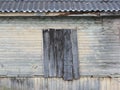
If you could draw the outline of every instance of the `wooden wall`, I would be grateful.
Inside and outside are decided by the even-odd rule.
[[[42,30],[51,28],[56,29],[77,29],[78,34],[78,38],[80,69],[80,75],[83,76],[93,76],[91,75],[107,77],[111,75],[114,76],[119,77],[120,75],[120,17],[0,17],[0,76],[10,76],[14,77],[21,76],[26,76],[26,77],[30,76],[43,75],[43,41]]]
[[[81,27],[78,28],[78,32],[79,50],[80,70],[80,73],[81,71],[83,75],[104,75],[102,76],[111,75],[120,75],[120,19],[118,18],[111,18],[103,17],[102,20],[98,21],[95,21],[94,24],[89,23],[85,24]]]
[[[81,77],[80,79],[71,81],[64,81],[63,79],[57,78],[48,78],[46,79],[41,77],[39,78],[35,77],[37,78],[0,78],[0,90],[120,90],[120,78],[99,78],[95,77],[97,78],[87,77]]]
[[[43,65],[42,52],[42,34],[40,29],[36,29],[36,27],[31,25],[30,23],[28,24],[23,23],[25,22],[19,22],[19,20],[15,21],[11,19],[10,21],[6,19],[2,20],[4,21],[0,20],[0,75],[7,76],[19,76],[17,75],[28,76],[26,75],[32,76],[33,74],[35,75],[43,73],[42,70],[43,70],[41,66]],[[27,22],[29,22],[28,20]]]

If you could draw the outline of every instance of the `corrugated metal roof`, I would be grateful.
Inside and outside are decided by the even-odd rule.
[[[111,1],[89,1],[73,0],[69,0],[71,1],[65,0],[59,0],[61,1],[55,0],[47,0],[43,1],[43,0],[38,1],[28,0],[20,1],[22,0],[18,0],[14,1],[0,1],[0,12],[60,12],[79,11],[77,12],[81,11],[85,12],[98,11],[105,11],[105,12],[109,11],[113,12],[114,11],[120,11],[120,1],[113,1],[115,0]]]
[[[120,1],[120,0],[0,0],[1,1]]]

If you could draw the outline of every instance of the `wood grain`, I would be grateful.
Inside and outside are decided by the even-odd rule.
[[[44,50],[44,75],[45,77],[49,77],[50,73],[49,75],[49,58],[50,60],[49,56],[50,52],[49,54],[49,42],[50,44],[49,40],[50,42],[49,38],[50,40],[49,33],[47,31],[49,30],[44,30],[43,33],[44,35],[43,36],[44,48],[43,46]]]
[[[45,59],[49,59],[47,60],[43,60],[48,62],[44,62],[48,64],[46,66],[44,63],[44,67],[48,69],[46,70],[49,70],[49,77],[63,77],[65,81],[66,80],[73,80],[73,78],[78,79],[79,77],[79,69],[78,54],[78,50],[77,52],[78,48],[77,45],[74,44],[77,44],[77,36],[77,32],[73,32],[69,29],[48,29],[50,30],[45,30],[43,33],[44,38],[45,38],[44,42],[45,46],[44,44],[45,51],[43,52],[48,52],[43,56],[47,58],[43,58]],[[71,36],[71,32],[73,33]],[[74,56],[74,60],[73,62],[73,58]],[[47,71],[45,71],[46,73],[47,75]],[[46,36],[47,34],[48,36]],[[74,36],[75,34],[76,36]],[[49,37],[49,40],[48,38]]]
[[[71,34],[71,30],[64,30],[64,80],[72,80],[73,78],[73,59],[72,56],[73,58],[72,51],[72,46],[70,34]]]
[[[0,82],[1,82],[0,86],[0,90],[120,90],[120,83],[117,81],[120,80],[120,78],[111,78],[105,77],[107,78],[102,78],[92,77],[94,78],[88,77],[81,77],[80,79],[71,81],[66,81],[60,78],[47,78],[47,79],[43,77],[29,78],[24,78],[20,77],[22,78],[0,78]]]
[[[50,67],[48,67],[49,69],[49,76],[51,77],[55,77],[56,75],[56,62],[55,49],[55,41],[54,37],[55,39],[55,34],[53,29],[51,29],[46,33],[48,33],[50,37],[48,38],[50,38],[49,51],[50,49],[49,53],[48,51],[50,60],[49,63]]]
[[[77,30],[71,30],[71,36],[72,48],[72,52],[73,56],[72,54],[73,58],[73,74],[75,79],[78,79],[80,77],[79,68],[79,59],[78,55],[79,57],[78,53],[79,55],[78,50],[78,43],[77,34]]]
[[[63,43],[64,38],[63,34],[63,30],[58,30],[56,31],[57,37],[56,39],[57,43],[56,41],[57,46],[56,44],[57,53],[56,51],[57,55],[57,58],[56,56],[57,62],[57,77],[62,77],[63,75],[63,67],[64,69],[63,65],[64,63],[63,62],[64,52],[63,54],[64,46],[63,48],[64,41]]]

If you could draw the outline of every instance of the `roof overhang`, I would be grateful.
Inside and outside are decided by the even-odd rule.
[[[93,16],[97,17],[102,16],[120,16],[120,12],[35,12],[37,13],[33,12],[29,13],[30,12],[16,12],[12,13],[14,12],[8,12],[10,13],[6,12],[2,13],[1,11],[0,16],[1,17],[15,16],[19,16],[17,17],[22,16],[38,16],[36,17],[45,16]]]
[[[67,12],[119,12],[120,10],[120,0],[118,1],[112,0],[114,1],[105,0],[101,1],[101,0],[90,1],[90,0],[89,1],[83,0],[36,0],[38,1],[34,0],[18,0],[8,1],[4,0],[6,1],[0,1],[0,12],[4,13],[6,12],[11,13],[12,11],[12,13],[16,12],[17,13],[22,13],[20,12],[25,13],[23,12],[29,13],[33,13],[31,12],[38,13],[45,13],[43,12],[47,13],[52,12],[50,13],[57,12],[55,13],[64,12],[62,13]]]

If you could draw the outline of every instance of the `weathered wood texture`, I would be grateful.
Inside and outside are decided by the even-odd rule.
[[[57,78],[50,78],[46,79],[41,77],[42,78],[0,78],[0,90],[120,90],[120,78],[97,78],[85,77],[81,77],[80,79],[72,81],[64,81],[63,79]]]
[[[43,44],[44,56],[44,76],[47,77],[50,75],[51,76],[49,73],[50,73],[49,67],[50,69],[49,64],[48,61],[49,63],[49,58],[51,60],[49,57],[51,55],[48,55],[53,53],[49,53],[49,48],[50,38],[49,33],[44,33],[48,31],[46,30],[44,31],[43,39],[44,45]],[[53,56],[52,54],[51,56]],[[53,58],[52,59],[53,61]]]
[[[79,63],[78,59],[79,61],[78,55],[79,57],[78,46],[78,41],[77,34],[76,30],[72,30],[71,33],[72,31],[71,36],[72,47],[73,59],[73,70],[74,78],[77,78],[75,79],[79,78],[80,75],[79,70],[80,66],[79,68]]]
[[[79,51],[79,55],[80,75],[84,76],[85,75],[90,75],[103,76],[103,77],[111,75],[117,76],[116,75],[120,76],[120,18],[119,16],[117,17],[3,17],[5,18],[0,17],[0,75],[10,76],[25,75],[27,76],[32,75],[30,76],[37,75],[43,75],[43,55],[42,51],[43,47],[42,43],[43,41],[42,30],[45,29],[51,28],[58,29],[77,29],[78,43]]]
[[[44,69],[45,67],[44,72],[45,72],[44,75],[46,77],[63,77],[65,81],[66,80],[73,80],[74,78],[77,79],[80,77],[79,72],[79,67],[78,54],[77,39],[77,33],[75,29],[73,33],[73,30],[69,29],[46,29],[48,30],[43,30],[43,38],[44,54]],[[76,36],[74,36],[75,34]]]
[[[63,58],[64,62],[64,76],[63,76],[65,80],[72,80],[74,75],[73,74],[73,60],[72,47],[71,39],[70,34],[71,36],[71,31],[69,30],[65,30],[64,33],[64,53],[63,51],[64,55],[64,60]]]
[[[62,77],[63,73],[62,75],[63,71],[63,68],[64,64],[63,59],[64,55],[63,50],[63,44],[65,43],[62,42],[64,37],[62,37],[63,35],[63,30],[61,33],[61,30],[59,30],[55,33],[57,33],[57,39],[58,43],[56,43],[57,45],[56,44],[57,50],[58,51],[60,52],[57,52],[57,58],[55,59],[59,60],[57,62],[57,66],[58,70],[57,71],[57,75],[58,77]]]
[[[79,51],[80,65],[81,69],[80,69],[83,75],[101,75],[105,76],[110,75],[120,75],[120,18],[116,17],[117,18],[110,18],[104,17],[100,19],[97,20],[99,21],[95,21],[94,24],[88,24],[90,25],[84,28],[80,28],[78,31],[78,38],[79,45],[78,43]]]
[[[41,75],[43,72],[43,56],[42,51],[43,53],[42,42],[42,31],[38,28],[39,29],[35,28],[34,29],[35,25],[33,26],[29,23],[30,24],[26,24],[23,22],[18,23],[19,21],[13,21],[15,20],[9,22],[9,19],[8,21],[4,20],[0,21],[0,76],[26,76]]]

